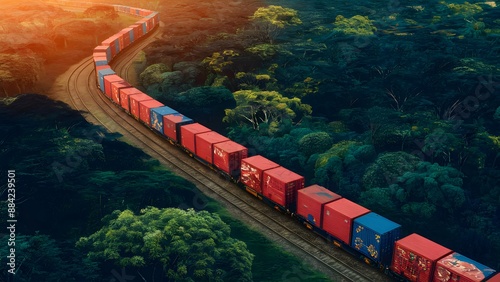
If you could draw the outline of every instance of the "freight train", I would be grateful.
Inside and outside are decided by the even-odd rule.
[[[124,111],[152,130],[161,135],[171,143],[180,147],[191,156],[237,183],[239,187],[247,191],[278,210],[288,214],[335,245],[344,249],[401,281],[463,281],[474,282],[479,281],[500,282],[500,274],[494,270],[415,233],[401,238],[401,226],[394,222],[319,185],[304,187],[305,178],[260,155],[248,156],[247,148],[189,118],[156,100],[129,84],[112,70],[110,63],[119,53],[145,36],[159,25],[159,13],[153,11],[120,5],[112,5],[116,11],[141,17],[139,21],[105,40],[94,49],[93,57],[97,86],[103,94]],[[64,1],[63,4],[88,7],[97,3]]]

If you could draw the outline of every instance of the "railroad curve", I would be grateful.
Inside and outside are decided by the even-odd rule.
[[[314,265],[335,281],[391,281],[388,277],[375,269],[360,262],[349,254],[333,247],[317,235],[307,230],[289,217],[279,213],[254,197],[238,188],[232,183],[221,179],[208,168],[191,158],[178,148],[169,144],[166,140],[134,119],[114,104],[97,89],[92,57],[88,57],[70,68],[70,70],[60,77],[52,90],[60,94],[56,97],[82,112],[87,121],[104,126],[109,132],[117,132],[123,135],[126,141],[139,148],[158,160],[176,174],[192,182],[206,195],[221,203],[231,212],[233,216],[252,226],[256,227],[272,240],[288,247],[296,255],[303,258],[309,263]],[[148,35],[119,54],[113,61],[112,66],[116,73],[122,77],[126,78],[133,60],[138,52],[156,39],[160,34],[161,29],[157,28]],[[300,278],[300,273],[290,272],[291,277]],[[284,280],[292,278],[284,276]]]

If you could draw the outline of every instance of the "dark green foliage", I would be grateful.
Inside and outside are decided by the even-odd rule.
[[[16,268],[15,281],[25,282],[32,281],[53,281],[57,282],[70,281],[99,281],[97,273],[98,268],[96,264],[85,258],[75,249],[71,246],[69,248],[66,244],[57,242],[48,235],[35,234],[30,236],[17,233],[15,240],[15,246],[11,246],[15,249]],[[0,255],[4,258],[10,255],[9,248],[0,248]],[[3,241],[8,242],[8,236],[3,234],[0,238]],[[1,275],[6,275],[6,269],[2,268],[5,272]]]
[[[308,157],[315,153],[321,153],[325,151],[332,146],[332,139],[328,133],[324,132],[315,132],[306,135],[299,140],[299,147],[301,151],[304,155]]]
[[[208,126],[214,130],[221,128],[221,126],[216,123],[224,118],[224,109],[235,107],[235,101],[231,92],[226,87],[216,87],[204,86],[200,87],[195,87],[183,92],[172,93],[171,95],[164,95],[159,100],[196,121]]]
[[[116,211],[106,218],[105,226],[97,232],[87,237],[81,237],[76,245],[88,251],[88,257],[95,261],[110,261],[121,267],[137,269],[137,273],[152,273],[148,279],[166,279],[176,281],[252,281],[251,267],[254,256],[247,250],[246,244],[230,237],[230,228],[216,215],[205,211],[197,212],[193,210],[167,209],[159,209],[151,207],[141,210],[140,215],[135,215],[131,210]]]

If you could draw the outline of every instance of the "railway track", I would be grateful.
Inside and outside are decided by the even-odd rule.
[[[73,108],[85,112],[84,116],[90,122],[103,125],[108,131],[121,133],[129,143],[141,148],[150,155],[158,159],[175,173],[194,183],[200,190],[209,196],[223,202],[226,207],[231,206],[242,213],[237,215],[240,219],[252,222],[262,230],[266,230],[275,240],[280,241],[296,249],[295,253],[317,266],[334,281],[390,281],[387,277],[373,268],[363,264],[342,250],[335,249],[318,236],[302,227],[288,216],[279,213],[229,182],[221,179],[208,168],[190,157],[179,148],[171,145],[163,138],[134,119],[101,94],[97,88],[92,59],[87,58],[74,67],[66,85]],[[127,77],[130,66],[136,54],[155,39],[161,33],[157,28],[151,35],[125,50],[116,58],[112,68],[121,76]]]

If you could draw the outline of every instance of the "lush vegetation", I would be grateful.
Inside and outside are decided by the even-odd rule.
[[[314,281],[326,280],[259,234],[228,214],[220,205],[205,197],[192,184],[162,168],[158,162],[137,149],[118,140],[119,135],[108,133],[102,128],[87,123],[80,114],[61,102],[55,102],[44,96],[31,94],[5,100],[0,103],[0,130],[1,136],[0,171],[16,170],[16,281],[107,281],[127,277],[143,277],[148,281],[239,281],[274,281],[298,275]],[[7,219],[7,192],[4,188],[0,204],[0,214]],[[298,274],[282,267],[282,263],[301,270]],[[2,247],[0,253],[1,257],[7,257],[9,249]],[[8,242],[8,234],[2,233],[0,240]],[[2,275],[8,274],[4,265]]]
[[[498,1],[470,3],[397,1],[389,3],[369,2],[354,4],[316,0],[312,1],[269,1],[271,5],[255,9],[246,26],[234,32],[221,32],[194,46],[178,41],[176,53],[172,51],[168,40],[158,42],[148,55],[153,64],[165,64],[153,77],[143,72],[148,92],[166,103],[186,99],[194,90],[206,106],[195,111],[214,111],[211,116],[222,117],[219,121],[202,118],[197,120],[224,133],[249,148],[251,154],[261,154],[305,176],[308,182],[322,185],[403,225],[406,233],[416,232],[499,270],[500,234],[500,148],[499,47],[500,28]],[[189,104],[176,103],[177,110],[188,113],[193,111]],[[220,93],[219,100],[213,97],[214,90]]]

